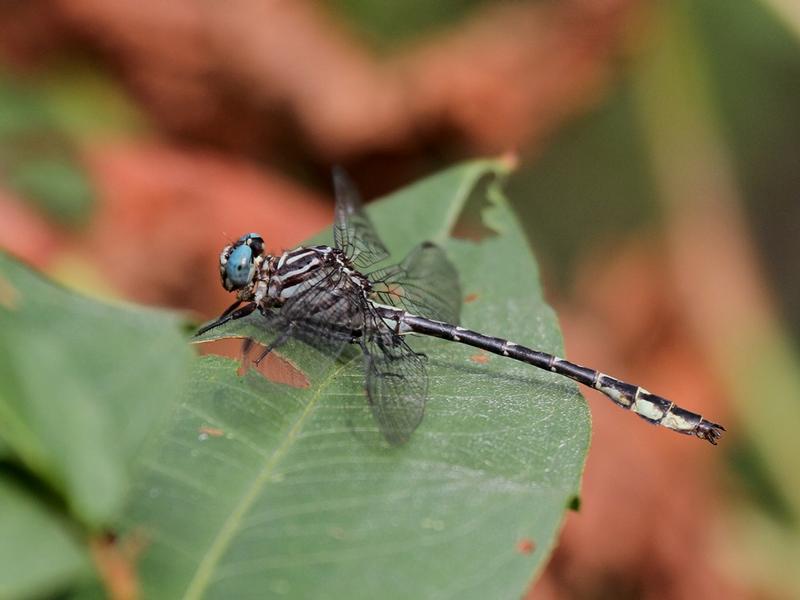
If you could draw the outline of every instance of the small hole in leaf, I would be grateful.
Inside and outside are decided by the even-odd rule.
[[[251,340],[247,356],[242,357],[243,342],[242,338],[225,338],[197,344],[201,354],[211,354],[238,359],[242,361],[238,371],[239,375],[244,375],[249,369],[253,369],[270,381],[298,388],[306,388],[310,387],[310,381],[303,371],[293,363],[276,352],[272,352],[256,367],[254,363],[255,359],[259,357],[265,346],[257,342]]]
[[[489,186],[495,178],[494,174],[489,173],[480,178],[476,183],[469,195],[459,216],[451,232],[452,237],[478,242],[489,237],[497,236],[497,232],[486,225],[483,219],[483,211],[490,206],[487,196]]]
[[[567,508],[572,511],[579,512],[580,508],[581,502],[580,496],[576,495],[571,497],[567,504]]]

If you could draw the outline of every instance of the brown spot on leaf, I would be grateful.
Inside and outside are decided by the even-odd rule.
[[[221,429],[207,426],[203,426],[198,429],[198,431],[201,435],[203,434],[212,437],[219,437],[224,435],[224,431]]]
[[[464,299],[464,303],[471,303],[475,301],[480,297],[477,293],[470,293],[466,295]]]
[[[489,357],[486,354],[481,353],[470,356],[470,360],[475,363],[480,364],[485,364],[489,361]]]
[[[518,553],[527,555],[533,553],[536,547],[535,542],[530,538],[521,538],[516,545],[516,549]]]

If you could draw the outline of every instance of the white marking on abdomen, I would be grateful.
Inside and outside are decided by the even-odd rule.
[[[605,374],[598,371],[596,377],[594,384],[594,387],[599,390],[601,389],[602,385],[601,380],[603,377],[607,377]]]

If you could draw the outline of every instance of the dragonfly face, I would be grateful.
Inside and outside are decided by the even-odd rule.
[[[220,254],[220,271],[223,287],[228,291],[240,290],[248,286],[254,279],[258,265],[261,261],[264,247],[263,239],[259,234],[250,233],[243,236],[233,244],[225,247]]]

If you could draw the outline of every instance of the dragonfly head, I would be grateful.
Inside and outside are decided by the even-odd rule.
[[[264,249],[263,237],[256,233],[250,233],[239,238],[236,242],[225,247],[220,254],[220,271],[223,287],[228,291],[241,290],[252,282],[256,273],[257,265],[261,260]]]

